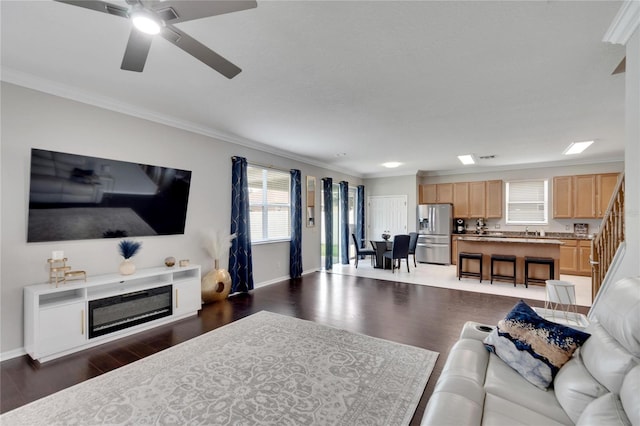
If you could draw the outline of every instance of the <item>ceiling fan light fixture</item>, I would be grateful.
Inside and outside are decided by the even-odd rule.
[[[131,17],[133,24],[135,28],[142,32],[147,34],[154,35],[159,34],[162,26],[160,20],[156,16],[144,9],[140,9],[132,12]]]

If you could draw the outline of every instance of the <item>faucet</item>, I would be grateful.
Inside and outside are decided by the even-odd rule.
[[[529,231],[528,227],[529,226],[525,227],[525,236],[528,236],[529,235]]]

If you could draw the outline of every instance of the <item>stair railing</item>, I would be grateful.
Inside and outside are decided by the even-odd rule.
[[[625,240],[624,211],[624,174],[621,174],[601,224],[599,232],[591,243],[592,287],[592,297],[595,298],[603,282],[619,246]]]

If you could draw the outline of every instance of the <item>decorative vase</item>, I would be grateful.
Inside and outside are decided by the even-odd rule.
[[[209,303],[221,300],[223,300],[228,297],[231,289],[231,277],[228,271],[223,268],[219,268],[219,263],[216,258],[214,265],[214,269],[212,270],[203,277],[201,283],[201,295],[204,303]]]
[[[134,273],[135,273],[136,268],[134,263],[132,262],[130,258],[129,259],[125,259],[120,265],[119,270],[121,275],[130,275]]]

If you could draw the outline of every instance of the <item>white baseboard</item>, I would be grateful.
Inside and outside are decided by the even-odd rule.
[[[286,276],[278,277],[271,280],[262,282],[255,284],[254,283],[254,288],[258,288],[277,283],[283,281],[289,280],[291,278],[288,275]],[[306,270],[308,271],[303,271],[302,275],[307,275],[318,271],[321,269],[315,268],[317,269]]]
[[[13,350],[1,353],[0,354],[0,362],[26,355],[26,352],[24,348],[19,348]]]

